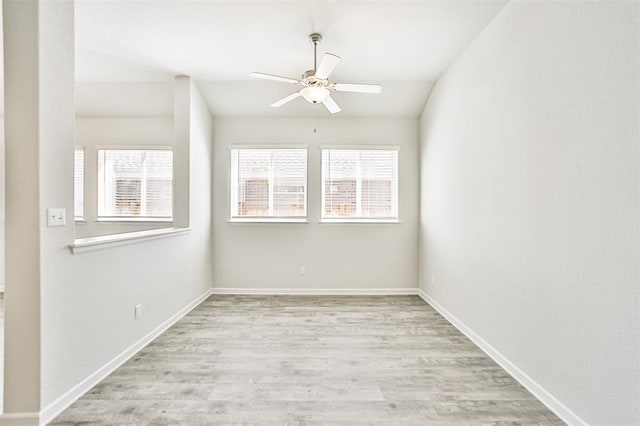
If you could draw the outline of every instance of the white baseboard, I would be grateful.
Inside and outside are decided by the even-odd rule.
[[[230,295],[418,295],[418,288],[369,288],[365,289],[351,288],[230,288],[214,287],[211,294]]]
[[[30,412],[28,413],[13,413],[0,415],[0,426],[39,426],[39,413],[35,412]]]
[[[208,289],[203,293],[175,314],[121,353],[71,389],[40,412],[40,424],[45,425],[55,418],[59,414],[87,392],[130,358],[173,325],[212,294],[212,289]]]
[[[420,297],[474,343],[524,387],[562,420],[569,425],[587,425],[587,423],[538,383],[476,333],[421,289],[419,289],[418,293]]]

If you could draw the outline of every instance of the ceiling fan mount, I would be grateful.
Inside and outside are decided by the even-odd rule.
[[[322,36],[318,33],[313,33],[309,35],[309,40],[312,44],[316,45],[320,43],[322,40]]]
[[[314,52],[313,65],[313,69],[305,71],[300,80],[269,74],[260,73],[254,72],[249,75],[253,77],[300,85],[304,87],[300,90],[272,104],[271,107],[279,107],[301,96],[310,103],[314,104],[323,103],[328,111],[332,114],[342,111],[330,95],[332,91],[341,92],[372,93],[381,93],[381,85],[338,83],[330,83],[329,76],[341,58],[339,56],[329,53],[325,53],[322,60],[318,66],[317,61],[317,46],[322,40],[322,36],[318,33],[313,33],[309,35],[309,40],[313,45]]]

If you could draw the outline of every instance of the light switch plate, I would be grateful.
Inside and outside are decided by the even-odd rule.
[[[64,208],[48,208],[47,211],[47,226],[51,227],[62,226],[66,226],[66,212]]]

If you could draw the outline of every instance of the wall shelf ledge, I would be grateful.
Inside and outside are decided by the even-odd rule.
[[[91,237],[76,239],[69,247],[73,254],[107,248],[142,242],[143,241],[180,235],[190,232],[192,228],[184,227],[173,227],[169,228],[165,228],[139,231]]]

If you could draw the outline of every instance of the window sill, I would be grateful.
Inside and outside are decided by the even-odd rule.
[[[268,223],[297,224],[309,224],[308,220],[305,218],[295,219],[297,218],[233,218],[226,221],[233,224],[242,223]]]
[[[319,223],[324,224],[400,224],[401,222],[396,219],[367,219],[347,218],[343,219],[333,218],[324,218],[326,219],[321,219]]]
[[[132,232],[76,239],[73,243],[69,245],[70,251],[74,254],[106,248],[115,247],[155,239],[179,235],[190,232],[191,228],[163,228],[158,229]]]
[[[108,218],[99,218],[94,221],[97,223],[111,223],[116,222],[120,223],[124,222],[137,223],[172,223],[174,219],[170,218],[157,218],[139,217],[141,218],[135,217],[112,217]]]

